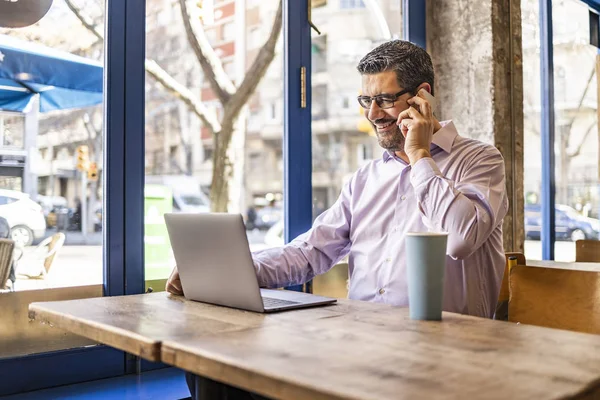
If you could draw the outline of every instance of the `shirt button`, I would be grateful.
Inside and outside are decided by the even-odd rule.
[[[386,257],[385,262],[391,262],[391,258],[387,258]]]
[[[404,195],[402,195],[401,198],[401,200],[404,200],[402,201],[406,200],[406,196]]]
[[[385,293],[385,289],[381,288],[380,290],[379,288],[379,294],[382,295]]]

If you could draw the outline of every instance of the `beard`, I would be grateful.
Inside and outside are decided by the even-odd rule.
[[[401,131],[401,129],[395,122],[397,121],[394,119],[388,119],[382,118],[374,121],[370,121],[373,127],[377,137],[379,145],[384,149],[390,151],[403,151],[405,143],[405,138]],[[393,123],[393,127],[384,132],[379,132],[376,125],[377,124],[381,125],[392,122]]]

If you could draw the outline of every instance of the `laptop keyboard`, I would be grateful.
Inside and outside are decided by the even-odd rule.
[[[265,308],[273,308],[287,306],[298,304],[300,303],[298,302],[273,298],[267,297],[262,297],[263,303]]]

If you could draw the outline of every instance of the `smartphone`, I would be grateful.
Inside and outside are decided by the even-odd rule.
[[[437,103],[437,102],[434,96],[426,90],[425,89],[421,89],[419,92],[423,98],[424,97],[427,100],[431,107],[432,113],[434,113],[436,109]]]

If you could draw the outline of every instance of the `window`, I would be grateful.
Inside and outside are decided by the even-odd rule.
[[[235,39],[235,24],[232,20],[232,22],[228,22],[222,25],[222,40],[225,41],[231,41]]]
[[[328,114],[328,100],[327,85],[324,84],[316,86],[313,86],[312,90],[313,94],[312,107],[312,120],[319,120],[327,118]]]
[[[249,50],[261,47],[263,43],[262,42],[262,35],[260,29],[261,28],[256,27],[251,29],[248,36],[248,46]]]
[[[384,39],[373,22],[373,15],[362,0],[341,0],[333,2],[329,0],[328,5],[350,11],[333,14],[329,7],[320,7],[312,9],[312,20],[322,33],[320,36],[313,32],[311,43],[312,75],[311,79],[312,91],[312,186],[313,200],[312,205],[313,217],[334,204],[340,193],[347,177],[351,176],[361,164],[372,159],[374,149],[377,145],[365,130],[359,129],[360,123],[365,120],[355,99],[361,88],[361,78],[355,68],[360,59],[378,43]],[[347,266],[335,267],[329,272],[327,277],[317,277],[314,281],[314,293],[332,296],[346,297]],[[390,12],[387,6],[390,2],[399,0],[377,1],[384,9],[386,22],[393,37],[403,38],[401,12]]]
[[[347,109],[350,108],[350,104],[351,100],[350,97],[346,96],[344,96],[342,100],[342,107],[343,109]]]
[[[579,0],[554,1],[552,7],[554,79],[555,145],[555,201],[557,210],[569,210],[567,214],[563,211],[557,211],[555,218],[555,259],[559,261],[575,261],[575,239],[599,239],[594,230],[599,224],[600,198],[598,172],[599,163],[597,113],[598,106],[596,68],[597,49],[589,44],[589,11],[587,6]],[[540,64],[539,2],[535,0],[522,0],[524,107],[524,187],[526,207],[541,206],[542,196],[541,127]],[[527,259],[542,259],[542,245],[540,241],[541,218],[536,219],[525,217],[525,255]]]
[[[147,204],[155,203],[161,214],[172,212],[206,212],[211,211],[241,213],[247,218],[249,208],[260,209],[269,203],[265,200],[266,193],[283,193],[283,175],[278,169],[278,162],[281,158],[277,153],[283,138],[282,110],[283,80],[271,77],[283,76],[283,43],[280,39],[274,47],[275,59],[268,65],[269,71],[260,80],[254,93],[242,105],[258,111],[243,113],[239,123],[247,128],[242,141],[234,133],[228,150],[214,145],[217,128],[205,123],[195,108],[173,95],[148,74],[145,105],[146,143],[145,149],[149,163],[145,177],[146,189],[150,187],[167,189],[155,198],[146,198]],[[202,26],[214,51],[217,45],[222,52],[215,51],[217,61],[230,78],[236,77],[239,59],[244,58],[248,69],[256,56],[256,49],[266,42],[271,32],[274,16],[279,3],[271,1],[243,2],[226,1],[223,5],[220,21],[217,14],[215,26]],[[165,58],[160,65],[165,71],[177,71],[184,62],[193,73],[171,78],[191,88],[200,88],[191,91],[196,101],[206,107],[211,118],[226,126],[223,105],[206,80],[202,81],[202,66],[188,45],[180,13],[174,13],[172,34],[185,48],[178,58]],[[162,290],[175,262],[164,223],[145,224],[145,268],[145,287],[152,287],[154,291]],[[240,10],[228,16],[229,10],[240,5],[252,9],[252,13],[261,17],[248,33],[248,46],[233,46],[230,42],[235,40],[240,22],[236,20]],[[162,28],[151,24],[147,28],[147,59],[158,59],[162,52]],[[271,220],[258,223],[260,235],[248,235],[251,248],[269,246],[265,241],[266,231],[282,217],[281,212]],[[227,190],[213,185],[213,174],[228,182]],[[213,171],[215,157],[227,161],[222,170]],[[176,110],[167,121],[160,121],[168,107]],[[255,161],[248,161],[250,153],[261,154]],[[257,177],[249,174],[255,167],[261,172]],[[146,0],[147,7],[155,0]],[[209,194],[204,193],[203,188],[209,188]],[[223,196],[213,196],[225,191]],[[211,197],[219,202],[210,201]]]
[[[363,0],[340,0],[340,8],[345,9],[361,8],[365,8],[365,4],[364,4]]]
[[[22,166],[4,166],[0,171],[0,187],[16,192],[14,196],[4,193],[0,198],[0,215],[8,220],[12,226],[11,236],[24,250],[25,254],[32,254],[42,240],[53,237],[56,243],[62,243],[51,263],[46,265],[37,257],[23,257],[19,262],[15,281],[8,284],[15,290],[10,296],[0,296],[0,320],[6,329],[0,329],[0,359],[6,362],[1,365],[0,395],[27,381],[30,391],[45,383],[31,381],[46,376],[33,361],[44,358],[63,368],[64,377],[53,381],[52,385],[61,385],[76,375],[89,378],[83,370],[94,367],[96,376],[111,368],[103,364],[101,369],[81,360],[104,351],[90,340],[23,319],[27,314],[27,305],[33,301],[58,300],[103,296],[104,271],[102,259],[104,241],[101,210],[104,191],[101,180],[87,179],[88,171],[76,171],[77,162],[72,153],[79,145],[87,144],[86,159],[97,166],[98,174],[102,173],[104,154],[102,137],[103,129],[104,72],[102,66],[105,55],[104,42],[84,26],[63,3],[55,1],[46,15],[36,25],[17,29],[1,28],[0,34],[16,43],[15,61],[25,73],[37,71],[36,62],[51,66],[65,52],[85,58],[85,62],[73,61],[73,68],[62,72],[65,76],[47,83],[60,87],[63,80],[77,82],[81,92],[56,92],[49,102],[41,92],[42,103],[29,103],[38,109],[38,132],[24,132],[25,121],[30,117],[28,110],[15,103],[3,102],[2,109],[11,113],[0,112],[0,155],[10,147],[11,154],[22,153],[31,168],[24,174]],[[82,13],[101,28],[106,24],[103,3],[84,1],[77,4]],[[31,365],[31,373],[14,379],[4,369],[11,358],[20,358],[14,365]],[[33,46],[44,46],[44,54],[33,58],[27,51]],[[66,219],[56,211],[76,208],[77,213]],[[123,44],[125,37],[125,32],[113,36],[114,41]],[[73,243],[81,242],[87,242],[85,252]],[[125,367],[121,361],[113,375],[118,375]],[[107,273],[122,267],[107,265]],[[72,362],[78,363],[78,374],[73,373]],[[160,16],[169,15],[169,9]],[[122,16],[111,15],[112,20]],[[5,62],[2,68],[10,68]],[[109,239],[115,235],[106,233]],[[115,198],[122,195],[114,192]]]
[[[311,47],[312,61],[312,72],[317,73],[326,71],[328,67],[327,62],[327,35],[324,34],[317,37],[313,38]]]
[[[211,46],[213,46],[218,42],[217,35],[217,29],[215,28],[210,28],[212,29],[207,29],[205,30],[205,34]]]
[[[277,109],[278,109],[277,105],[275,101],[274,101],[267,103],[266,111],[266,115],[267,121],[277,121],[278,119],[278,114]]]
[[[225,71],[229,78],[233,81],[235,81],[236,73],[236,66],[233,60],[222,63]]]

